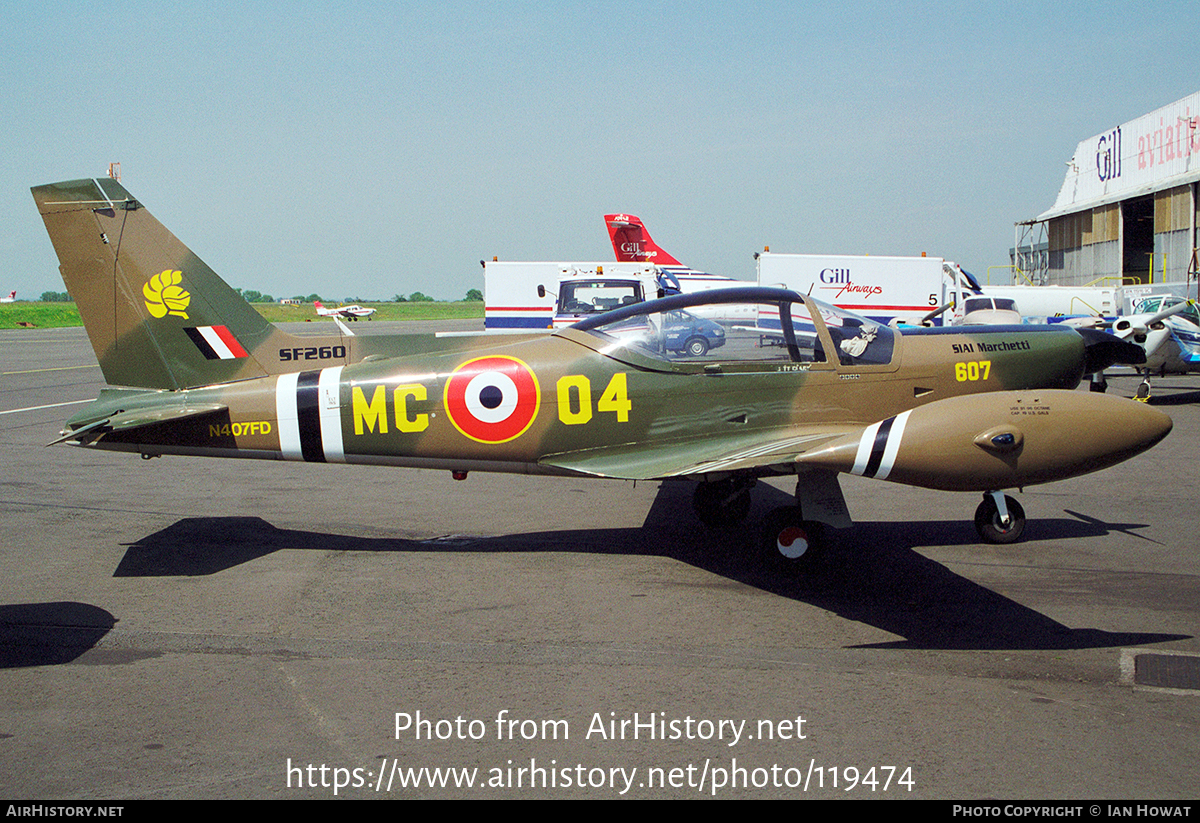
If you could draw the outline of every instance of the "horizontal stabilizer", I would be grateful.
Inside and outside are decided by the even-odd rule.
[[[186,419],[228,410],[228,406],[215,403],[208,403],[176,407],[158,407],[119,411],[95,421],[63,432],[61,436],[48,445],[54,445],[69,441],[137,428],[142,426]]]

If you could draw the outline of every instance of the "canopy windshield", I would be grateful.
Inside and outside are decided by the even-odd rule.
[[[809,364],[876,365],[890,363],[894,346],[892,330],[858,316],[786,290],[747,288],[713,291],[678,296],[637,304],[581,321],[573,327],[602,339],[606,351],[624,348],[641,355],[667,361],[782,364],[803,363]]]

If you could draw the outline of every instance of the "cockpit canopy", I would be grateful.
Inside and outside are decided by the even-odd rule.
[[[989,311],[996,310],[1001,311],[1018,312],[1014,299],[993,297],[987,295],[967,297],[964,302],[964,314],[979,311]]]
[[[674,296],[624,307],[579,321],[570,328],[590,334],[602,343],[601,350],[612,353],[622,348],[641,356],[672,363],[810,364],[840,364],[846,367],[890,364],[894,350],[894,331],[875,322],[788,290],[746,287]]]
[[[1188,301],[1171,295],[1153,295],[1145,298],[1138,302],[1134,309],[1134,314],[1156,314]],[[1174,316],[1190,321],[1194,325],[1200,326],[1200,315],[1194,302]]]

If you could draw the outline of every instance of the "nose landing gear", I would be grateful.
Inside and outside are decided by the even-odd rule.
[[[986,542],[997,544],[1010,544],[1019,541],[1023,535],[1026,523],[1026,518],[1023,509],[1015,499],[1000,492],[986,492],[975,514],[975,526],[980,537]]]

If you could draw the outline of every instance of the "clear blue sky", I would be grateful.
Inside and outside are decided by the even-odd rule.
[[[695,268],[752,279],[755,250],[950,257],[983,277],[988,266],[1006,264],[1015,223],[1050,208],[1077,142],[1196,91],[1200,16],[1194,2],[878,3],[312,3],[126,2],[7,3],[0,53],[0,95],[7,151],[0,172],[0,208],[7,224],[0,287],[28,298],[63,288],[54,254],[28,192],[30,185],[104,174],[109,162],[121,162],[125,186],[232,285],[282,295],[385,298],[418,290],[449,300],[483,284],[479,259],[608,260],[612,255],[601,216],[611,210],[639,214],[660,244]]]

